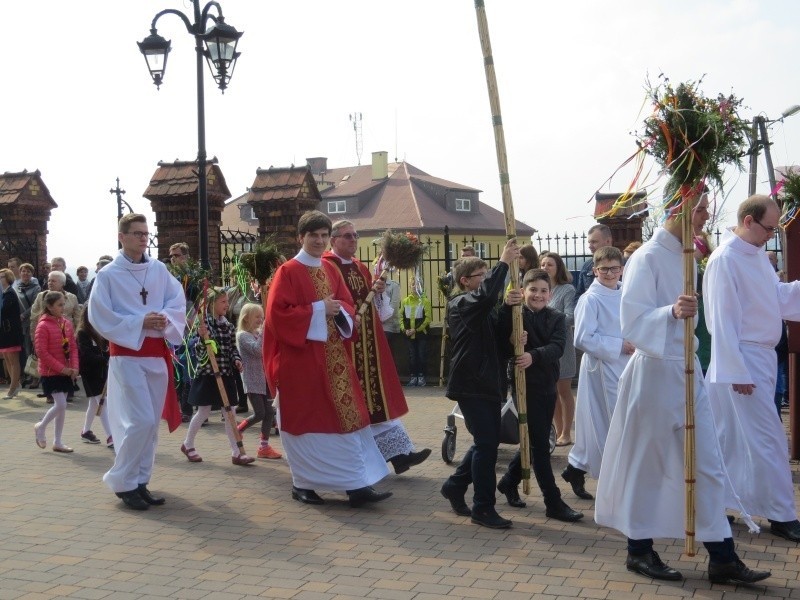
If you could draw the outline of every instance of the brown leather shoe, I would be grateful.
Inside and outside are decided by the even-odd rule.
[[[237,456],[232,456],[231,459],[232,464],[240,466],[246,466],[250,465],[255,462],[256,459],[245,454],[241,454]]]

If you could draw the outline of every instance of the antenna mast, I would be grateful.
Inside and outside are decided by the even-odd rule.
[[[362,121],[362,113],[353,113],[349,115],[349,117],[352,123],[355,136],[355,143],[358,167],[361,165],[361,158],[363,150]]]

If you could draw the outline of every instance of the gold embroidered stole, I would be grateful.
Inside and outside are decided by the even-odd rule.
[[[352,358],[367,405],[371,421],[376,424],[389,420],[386,398],[380,366],[381,357],[375,332],[376,312],[375,306],[371,304],[362,318],[357,337],[352,345]],[[339,263],[346,283],[356,304],[356,311],[362,305],[370,290],[367,281],[355,263],[345,264]]]
[[[343,432],[352,432],[361,428],[361,416],[356,406],[356,400],[353,395],[345,348],[341,337],[332,317],[326,317],[328,340],[324,345],[326,367],[330,388],[330,394],[339,419],[340,427]],[[331,294],[331,287],[323,267],[307,267],[318,299],[323,299]]]

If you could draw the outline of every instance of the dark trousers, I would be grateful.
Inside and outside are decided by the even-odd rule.
[[[248,396],[244,390],[242,378],[240,372],[234,368],[232,369],[236,382],[237,393],[238,401],[238,411],[239,409],[243,412],[246,412],[248,408]]]
[[[732,538],[726,538],[722,541],[716,542],[702,542],[709,554],[709,559],[710,563],[719,564],[724,564],[732,562],[738,558],[735,552],[734,543]],[[653,548],[653,539],[643,539],[635,540],[628,537],[628,551],[631,555],[638,556],[649,553]]]
[[[496,465],[500,434],[500,402],[471,399],[459,399],[458,404],[465,421],[466,428],[473,437],[474,443],[465,454],[461,463],[444,485],[461,493],[465,493],[471,483],[474,489],[473,512],[483,512],[491,509],[495,506]]]
[[[416,332],[413,338],[407,337],[409,364],[409,373],[413,377],[425,376],[427,356],[428,333]]]
[[[550,434],[557,396],[553,394],[542,395],[527,393],[528,428],[533,472],[547,507],[561,499],[560,491],[556,484],[550,460]],[[504,478],[510,485],[518,486],[522,478],[520,452],[517,451],[509,466]]]

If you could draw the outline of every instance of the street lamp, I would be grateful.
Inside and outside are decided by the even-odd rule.
[[[122,219],[123,213],[123,204],[128,208],[129,214],[134,212],[132,208],[129,203],[122,198],[122,195],[126,193],[126,191],[120,188],[119,181],[119,177],[116,180],[116,188],[109,190],[109,193],[116,195],[117,207],[117,223]],[[121,242],[118,241],[118,249],[122,248]]]
[[[775,192],[776,183],[770,149],[771,143],[768,136],[768,126],[776,122],[783,122],[785,118],[789,117],[800,112],[800,105],[795,104],[783,111],[780,119],[772,120],[767,119],[764,115],[758,115],[753,118],[751,133],[750,137],[751,143],[748,153],[750,157],[750,169],[748,195],[752,195],[756,193],[757,177],[758,156],[763,146],[765,153],[765,158],[770,185],[770,196],[777,200]]]
[[[210,1],[200,10],[200,0],[192,0],[194,22],[182,12],[175,9],[167,9],[160,12],[153,18],[149,36],[137,44],[146,61],[148,70],[158,90],[163,82],[168,54],[171,49],[171,42],[158,34],[156,26],[158,20],[162,15],[171,14],[178,16],[183,22],[189,34],[195,38],[196,48],[197,98],[198,130],[198,182],[199,248],[200,262],[203,267],[210,268],[208,230],[208,208],[206,178],[205,112],[204,97],[203,56],[207,59],[208,66],[217,85],[222,92],[226,89],[234,70],[236,61],[240,54],[236,49],[242,33],[225,23],[221,7],[217,1]],[[212,8],[216,9],[217,15],[209,13]]]

